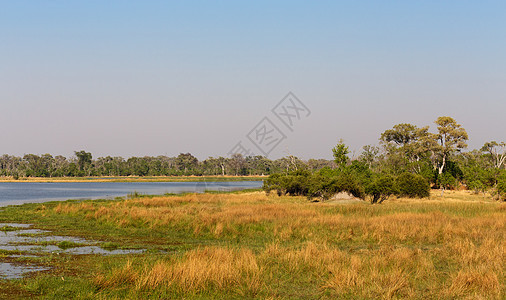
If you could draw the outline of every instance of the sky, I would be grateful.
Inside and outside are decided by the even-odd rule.
[[[0,153],[21,156],[28,153],[70,156],[79,149],[91,152],[94,156],[172,156],[189,152],[201,159],[228,155],[238,142],[254,154],[266,154],[273,159],[292,154],[304,159],[332,157],[331,149],[341,138],[357,156],[364,145],[377,145],[380,134],[396,124],[407,123],[435,128],[434,121],[440,116],[452,116],[469,134],[469,149],[480,148],[487,140],[506,141],[506,1],[152,1],[50,1],[0,0]],[[287,127],[272,110],[290,91],[307,109]],[[276,143],[259,145],[257,130],[265,118],[281,133]]]

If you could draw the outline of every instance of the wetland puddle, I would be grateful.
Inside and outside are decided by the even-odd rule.
[[[0,264],[0,278],[7,279],[17,279],[21,278],[26,274],[31,272],[35,272],[49,270],[49,268],[37,266],[34,266],[23,264],[1,263]]]
[[[74,237],[50,235],[50,231],[36,229],[32,229],[30,224],[0,223],[0,279],[12,279],[21,278],[28,273],[48,270],[51,268],[27,263],[26,260],[37,258],[43,255],[61,254],[80,255],[88,254],[109,255],[140,253],[144,252],[144,249],[112,249],[111,244]]]

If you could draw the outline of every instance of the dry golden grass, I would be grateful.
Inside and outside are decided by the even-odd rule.
[[[158,261],[153,264],[148,264],[142,269],[134,271],[129,260],[122,268],[113,270],[108,277],[100,276],[95,279],[95,283],[102,288],[107,288],[130,284],[137,290],[170,289],[184,293],[194,293],[209,289],[225,290],[240,287],[243,292],[247,288],[249,293],[256,293],[260,286],[260,277],[261,270],[258,265],[256,256],[248,249],[234,250],[223,248],[214,248],[206,247],[206,248],[189,251],[181,258],[176,258]]]
[[[169,255],[167,259],[126,264],[99,277],[94,283],[103,289],[125,286],[138,291],[171,291],[179,295],[206,293],[212,292],[216,295],[256,295],[261,298],[333,298],[338,297],[368,299],[440,298],[501,299],[505,296],[506,226],[506,205],[489,201],[468,200],[465,193],[455,194],[450,202],[440,199],[425,200],[399,199],[379,205],[359,204],[339,205],[308,202],[302,198],[268,196],[260,192],[245,194],[207,194],[133,199],[107,203],[60,203],[52,210],[58,214],[79,216],[124,228],[143,226],[152,230],[174,230],[187,233],[192,238],[219,242],[223,246],[203,247],[188,251],[181,256]]]

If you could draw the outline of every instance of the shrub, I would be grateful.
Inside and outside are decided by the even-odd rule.
[[[263,189],[268,193],[274,190],[280,195],[288,194],[294,196],[306,196],[310,199],[315,198],[326,200],[335,194],[341,192],[347,192],[358,198],[364,198],[364,190],[356,174],[349,172],[344,172],[336,170],[326,170],[312,174],[308,171],[304,170],[292,172],[286,174],[271,174],[264,182]]]
[[[401,196],[413,198],[419,198],[428,197],[430,194],[430,186],[426,179],[420,175],[409,173],[404,173],[399,175],[397,179],[398,194]]]
[[[356,197],[364,199],[364,190],[356,174],[351,172],[344,172],[340,170],[336,170],[332,172],[325,171],[316,173],[311,176],[311,180],[309,181],[308,198],[311,199],[316,197],[326,201],[335,194],[341,192],[347,192]]]
[[[398,192],[397,189],[396,183],[393,177],[389,175],[377,175],[370,184],[368,184],[365,191],[371,198],[370,200],[372,204],[378,203],[379,204]]]
[[[285,175],[281,174],[273,174],[268,177],[268,178],[264,180],[263,185],[263,190],[267,193],[269,193],[274,190],[277,191],[278,195],[280,195],[284,193],[282,185],[283,176]]]
[[[337,192],[347,192],[351,194],[355,197],[363,199],[365,198],[365,194],[364,189],[356,175],[352,173],[340,173],[337,177]]]
[[[323,200],[327,200],[333,195],[338,192],[337,177],[333,175],[328,175],[330,174],[325,175],[321,173],[317,173],[312,176],[310,181],[310,185],[308,191],[308,199],[319,198]]]
[[[453,189],[457,186],[458,182],[457,180],[452,174],[448,173],[443,173],[439,175],[437,179],[437,183],[441,188],[446,189]]]
[[[500,200],[505,201],[506,201],[506,174],[504,174],[504,175],[500,177],[498,181],[497,188],[498,195]]]
[[[310,182],[311,172],[303,170],[298,170],[300,171],[291,172],[287,174],[274,174],[269,176],[269,178],[264,181],[263,189],[268,193],[275,189],[278,195],[289,194],[293,196],[298,195],[307,195],[310,186]]]

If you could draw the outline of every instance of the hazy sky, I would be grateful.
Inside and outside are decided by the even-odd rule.
[[[287,138],[270,153],[270,158],[277,158],[290,154],[305,158],[331,158],[331,149],[341,137],[357,154],[364,144],[377,144],[380,133],[398,123],[409,122],[420,126],[431,125],[438,116],[451,115],[469,132],[469,148],[477,148],[489,140],[506,141],[506,1],[155,1],[46,1],[0,0],[0,101],[1,107],[0,154],[22,155],[28,153],[71,156],[75,150],[88,150],[95,157],[109,155],[117,156],[174,155],[189,151],[200,159],[210,156],[224,156],[239,141],[247,141],[246,135],[265,117],[273,118],[271,110],[290,90],[312,111],[310,115],[295,122],[292,132],[280,126]]]

